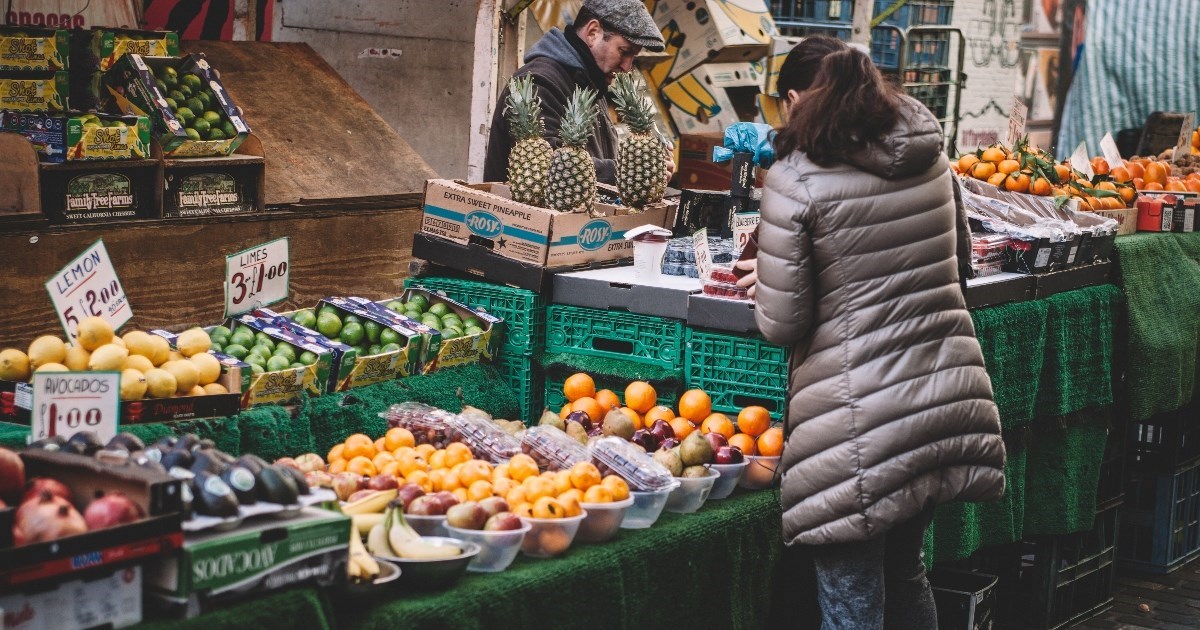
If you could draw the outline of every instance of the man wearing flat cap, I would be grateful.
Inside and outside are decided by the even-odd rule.
[[[563,31],[553,28],[526,53],[523,65],[513,76],[533,75],[536,92],[541,100],[546,139],[555,147],[560,146],[559,130],[561,117],[576,86],[592,88],[598,92],[600,112],[587,148],[596,166],[597,181],[614,185],[616,177],[617,139],[615,129],[607,113],[606,93],[615,73],[631,71],[635,57],[643,48],[661,52],[665,47],[664,40],[642,0],[584,0],[574,22]],[[508,95],[507,86],[498,98],[491,126],[483,181],[499,182],[508,181],[508,157],[513,143],[504,114],[504,103]]]

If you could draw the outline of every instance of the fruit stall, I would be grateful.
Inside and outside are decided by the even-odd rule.
[[[439,179],[311,49],[301,44],[181,42],[170,33],[110,30],[89,35],[0,29],[0,36],[73,52],[33,71],[0,65],[0,82],[48,81],[27,73],[59,70],[46,86],[96,97],[99,106],[72,111],[48,100],[1,121],[0,174],[0,252],[12,281],[0,339],[0,603],[5,627],[321,625],[362,627],[633,626],[761,627],[794,623],[804,607],[794,550],[782,547],[778,487],[790,350],[763,340],[733,265],[751,240],[761,193],[754,154],[732,145],[727,165],[710,164],[721,190],[667,189],[645,76],[621,75],[614,113],[628,128],[616,187],[599,184],[573,156],[586,141],[592,94],[573,96],[558,152],[538,142],[538,105],[518,80],[510,92],[515,159],[554,172],[557,179],[478,183]],[[1167,572],[1200,555],[1196,361],[1200,354],[1200,237],[1194,231],[1196,167],[1191,156],[1057,161],[1023,141],[971,151],[951,162],[972,229],[971,277],[964,290],[1000,411],[1007,454],[1005,495],[998,503],[941,505],[925,546],[943,626],[1066,627],[1108,606],[1117,567]],[[147,208],[88,218],[100,198]],[[54,207],[50,199],[83,178],[94,186]],[[47,141],[46,115],[76,130]],[[149,195],[118,185],[150,177]]]

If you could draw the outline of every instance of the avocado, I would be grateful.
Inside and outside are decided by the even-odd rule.
[[[192,433],[188,433],[180,437],[175,446],[189,450],[195,450],[199,443],[199,439],[197,435]]]
[[[41,439],[31,443],[30,448],[40,449],[54,451],[61,450],[62,446],[66,443],[66,438],[60,435],[56,435],[51,437]]]
[[[80,431],[71,436],[63,446],[62,450],[88,456],[94,455],[98,451],[104,448],[104,444],[95,432],[91,431]]]
[[[233,491],[240,505],[249,505],[257,502],[256,476],[248,469],[239,465],[229,466],[220,477]]]
[[[309,495],[311,491],[304,474],[297,469],[290,466],[276,466],[294,482],[299,495]]]
[[[154,445],[160,447],[163,451],[175,448],[179,442],[178,436],[170,435],[163,437],[156,441]]]
[[[261,501],[283,505],[293,505],[297,503],[298,489],[289,475],[280,471],[277,467],[268,465],[264,467],[256,476],[258,489],[258,497]]]
[[[160,462],[163,466],[169,470],[175,467],[189,469],[193,466],[194,457],[192,452],[186,449],[178,448],[174,448],[163,452]]]
[[[265,461],[253,454],[245,454],[237,458],[236,463],[248,469],[256,475],[260,472],[262,468],[268,465]]]
[[[121,432],[114,436],[104,448],[111,450],[123,450],[132,453],[145,449],[145,444],[139,437],[127,432]]]
[[[194,497],[193,502],[196,513],[215,517],[226,518],[237,516],[239,507],[238,501],[232,489],[219,476],[206,472],[199,472],[193,481],[194,485]]]
[[[225,472],[228,467],[225,463],[216,456],[214,451],[206,450],[197,450],[192,453],[194,460],[190,469],[195,473],[207,472],[218,476]]]

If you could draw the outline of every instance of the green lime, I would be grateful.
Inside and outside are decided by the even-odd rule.
[[[189,126],[196,131],[203,137],[210,130],[210,124],[205,120],[201,118],[194,118]]]
[[[214,352],[222,352],[222,347],[223,349],[224,344],[219,342],[213,339],[209,348]]]
[[[361,344],[356,346],[353,346],[356,351],[357,356],[360,357],[371,356],[369,352],[369,346],[365,344]]]
[[[369,346],[367,352],[367,356],[373,356],[377,355],[381,353],[381,347],[377,344]]]
[[[344,325],[350,323],[361,323],[362,322],[361,318],[355,315],[351,314],[346,314],[342,319]]]
[[[184,95],[185,99],[191,97],[193,93],[193,89],[189,86],[181,82],[176,88],[180,93]]]
[[[457,338],[461,336],[461,331],[457,331],[456,329],[446,329],[441,331],[441,336],[443,340],[451,340]]]
[[[311,365],[317,362],[317,355],[310,351],[303,351],[297,358],[297,362],[298,362],[304,365]]]
[[[178,74],[174,67],[168,66],[163,66],[160,71],[161,72],[160,76],[166,80],[173,80],[178,81]]]
[[[327,311],[320,314],[317,319],[317,330],[321,334],[330,339],[337,338],[343,326],[341,321],[335,313]]]
[[[464,334],[468,336],[480,335],[484,332],[482,328],[471,326],[467,326],[464,330]]]
[[[356,345],[360,344],[364,336],[364,329],[361,323],[355,321],[351,321],[345,323],[339,334],[339,340],[348,345]]]
[[[156,86],[159,90],[165,94],[169,91],[167,85],[163,80],[160,79],[155,82]]]
[[[221,124],[221,128],[224,134],[229,138],[235,138],[238,134],[237,130],[231,121],[226,120]]]
[[[223,325],[217,325],[209,331],[210,338],[215,336],[219,336],[228,337],[232,335],[232,331],[227,327]]]
[[[393,311],[398,313],[402,311],[404,307],[404,303],[396,300],[392,300],[387,303],[385,307],[386,308]]]
[[[266,347],[270,350],[274,349],[276,345],[276,341],[264,332],[259,332],[254,335],[256,345],[262,345]]]
[[[195,120],[195,114],[190,108],[184,107],[180,107],[174,111],[177,118],[186,125]]]
[[[441,329],[443,327],[442,323],[439,318],[427,314],[419,321],[426,326],[437,329]]]
[[[341,316],[337,309],[331,305],[326,304],[326,305],[320,307],[317,313],[318,317],[325,313],[331,313],[338,317],[340,322]]]
[[[290,364],[289,369],[302,369],[306,367],[304,364],[297,362]]]
[[[273,372],[288,369],[290,366],[291,362],[287,357],[281,356],[273,356],[267,360],[265,366],[267,371]]]
[[[415,321],[420,321],[423,315],[420,311],[410,310],[403,313],[404,316]]]
[[[207,134],[207,140],[214,141],[225,140],[227,137],[225,133],[220,128],[216,127],[211,127]]]
[[[266,359],[272,356],[272,350],[262,345],[254,345],[249,351],[247,357],[252,356],[259,356],[265,360]]]
[[[196,130],[191,128],[188,128],[184,130],[189,140],[196,141],[201,141],[202,139],[200,135]]]
[[[378,343],[382,326],[376,322],[372,321],[367,321],[362,323],[367,339],[372,343]]]
[[[250,353],[242,360],[251,365],[261,367],[259,368],[265,367],[267,360],[266,358],[258,354]]]
[[[380,350],[381,353],[398,352],[402,349],[397,343],[389,343],[382,346]]]
[[[256,363],[250,363],[251,370],[252,376],[258,376],[266,372],[263,366]]]
[[[184,104],[187,107],[197,114],[197,118],[201,118],[201,112],[205,112],[205,107],[203,103],[200,99],[194,96],[187,99]]]
[[[205,105],[205,109],[209,109],[212,105],[213,101],[213,97],[211,92],[207,90],[204,90],[194,95]]]
[[[254,344],[254,338],[252,333],[239,330],[231,335],[229,339],[232,344],[240,345],[247,348]]]
[[[382,345],[386,346],[392,344],[399,344],[402,335],[390,328],[385,328],[380,331],[379,342]]]
[[[482,322],[478,317],[474,316],[469,316],[462,320],[465,326],[469,326],[482,327]]]
[[[180,103],[185,101],[187,97],[183,93],[177,89],[172,89],[167,92],[167,97],[174,100],[175,102]]]
[[[429,307],[428,312],[440,317],[445,315],[450,312],[449,307],[444,303],[435,303]]]
[[[415,293],[409,298],[409,302],[420,303],[423,309],[428,303],[428,298],[423,294],[419,293]]]
[[[110,121],[106,121],[102,123],[104,127],[109,128],[123,128],[126,126],[124,122],[119,120],[112,120]]]
[[[290,344],[286,342],[280,342],[273,351],[272,356],[282,356],[287,358],[291,363],[297,360],[297,354],[295,348]]]
[[[200,88],[203,84],[202,78],[195,74],[190,73],[180,77],[180,82],[185,85],[194,90]]]
[[[208,110],[203,112],[200,117],[204,119],[214,126],[221,121],[221,117],[219,113],[211,110]]]
[[[304,309],[295,313],[292,318],[294,322],[304,327],[311,328],[315,326],[317,318],[313,311],[310,309]]]

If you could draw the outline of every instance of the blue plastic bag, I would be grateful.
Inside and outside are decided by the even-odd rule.
[[[713,162],[722,163],[731,160],[735,152],[753,153],[753,162],[763,168],[768,168],[773,164],[775,157],[773,143],[776,131],[768,125],[759,123],[738,122],[727,127],[724,134],[723,147],[713,147]]]

